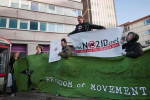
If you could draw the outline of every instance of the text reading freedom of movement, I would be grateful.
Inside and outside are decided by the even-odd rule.
[[[123,87],[116,86],[100,85],[92,83],[91,84],[87,84],[91,86],[90,87],[88,86],[91,91],[96,91],[115,94],[125,95],[129,95],[136,96],[141,95],[146,96],[148,92],[147,88],[143,86],[142,88],[142,86],[138,87],[133,87],[121,86]],[[66,81],[58,79],[54,77],[46,77],[46,82],[56,83],[58,85],[63,87],[74,88],[83,88],[87,87],[87,85],[86,83],[81,83],[75,84],[74,85],[72,81]]]

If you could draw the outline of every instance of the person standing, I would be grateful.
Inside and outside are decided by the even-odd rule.
[[[81,32],[91,31],[93,29],[107,29],[103,26],[102,26],[91,24],[87,22],[85,22],[83,17],[82,16],[78,16],[77,21],[78,19],[78,25],[76,25],[76,27],[74,31],[68,34],[69,35],[75,34]]]
[[[19,53],[18,51],[14,53],[10,59],[9,65],[10,67],[10,72],[12,76],[12,86],[10,87],[11,89],[11,96],[15,96],[17,91],[16,82],[15,76],[14,73],[14,66],[13,66],[16,60],[18,60],[20,57],[20,51]]]

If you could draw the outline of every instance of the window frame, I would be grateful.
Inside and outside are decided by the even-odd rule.
[[[36,11],[40,12],[39,9],[39,4],[41,3],[34,1],[32,1],[31,4],[31,11]],[[37,3],[37,10],[32,9],[32,3],[36,3],[35,4]],[[33,5],[33,7],[34,7],[34,6]]]
[[[10,0],[10,2],[9,7],[16,8],[20,8],[21,4],[20,6],[21,0],[18,0],[18,7],[13,7],[12,4],[13,0]]]
[[[56,32],[56,23],[48,23],[47,26],[47,32]],[[53,24],[54,26],[54,31],[49,31],[49,24]]]
[[[30,22],[29,26],[30,24],[29,29],[31,31],[39,31],[39,21],[30,20]],[[31,22],[37,22],[37,30],[31,29]]]
[[[43,32],[47,32],[47,24],[48,26],[47,22],[39,22],[39,31]],[[45,23],[46,24],[45,29],[45,31],[41,30],[41,23]]]
[[[39,11],[42,12],[48,12],[48,6],[50,5],[43,3],[39,3]],[[46,5],[45,10],[40,10],[42,9],[41,6],[41,5],[45,5],[45,7]]]
[[[6,5],[0,5],[0,6],[4,6],[7,7],[8,5],[8,8],[10,4],[10,0],[3,0],[8,2],[8,4]]]
[[[7,28],[7,18],[3,17],[0,17],[0,19],[3,19],[1,18],[6,19],[6,23],[5,27],[0,27],[1,28]]]
[[[27,20],[19,19],[18,22],[19,22],[18,27],[18,29],[23,30],[29,30],[29,21]],[[22,29],[20,28],[21,24],[21,21],[27,22],[27,29]]]
[[[32,10],[30,9],[31,7],[31,1],[23,0],[24,1],[21,0],[20,1],[20,9],[28,10]],[[22,2],[25,1],[28,2],[28,8],[26,9],[22,8]]]
[[[144,21],[144,25],[150,25],[150,17],[149,19],[145,19]]]
[[[59,33],[65,33],[64,30],[64,24],[57,23],[56,26],[56,32]],[[62,31],[58,31],[57,29],[61,29],[57,26],[62,25]]]
[[[8,28],[11,29],[18,29],[18,19],[14,18],[8,18]],[[17,22],[15,23],[17,24],[16,28],[10,28],[10,20],[12,19],[16,19]]]

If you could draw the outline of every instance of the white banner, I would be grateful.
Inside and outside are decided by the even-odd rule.
[[[49,58],[49,62],[53,62],[57,61],[61,59],[61,57],[57,55],[61,52],[62,49],[61,42],[60,40],[54,40],[56,41],[51,41],[50,43],[50,47]]]
[[[120,42],[121,37],[123,33],[123,29],[121,28],[112,28],[110,29],[102,30],[86,32],[79,33],[71,35],[70,36],[70,37],[75,48],[75,52],[76,52],[78,56],[87,56],[104,57],[112,57],[121,56],[122,54],[122,48]]]

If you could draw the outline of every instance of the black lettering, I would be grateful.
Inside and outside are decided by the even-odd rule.
[[[96,48],[100,48],[100,42],[98,41],[96,41]]]
[[[83,49],[88,49],[88,43],[86,42],[87,43],[82,43],[83,47]]]

